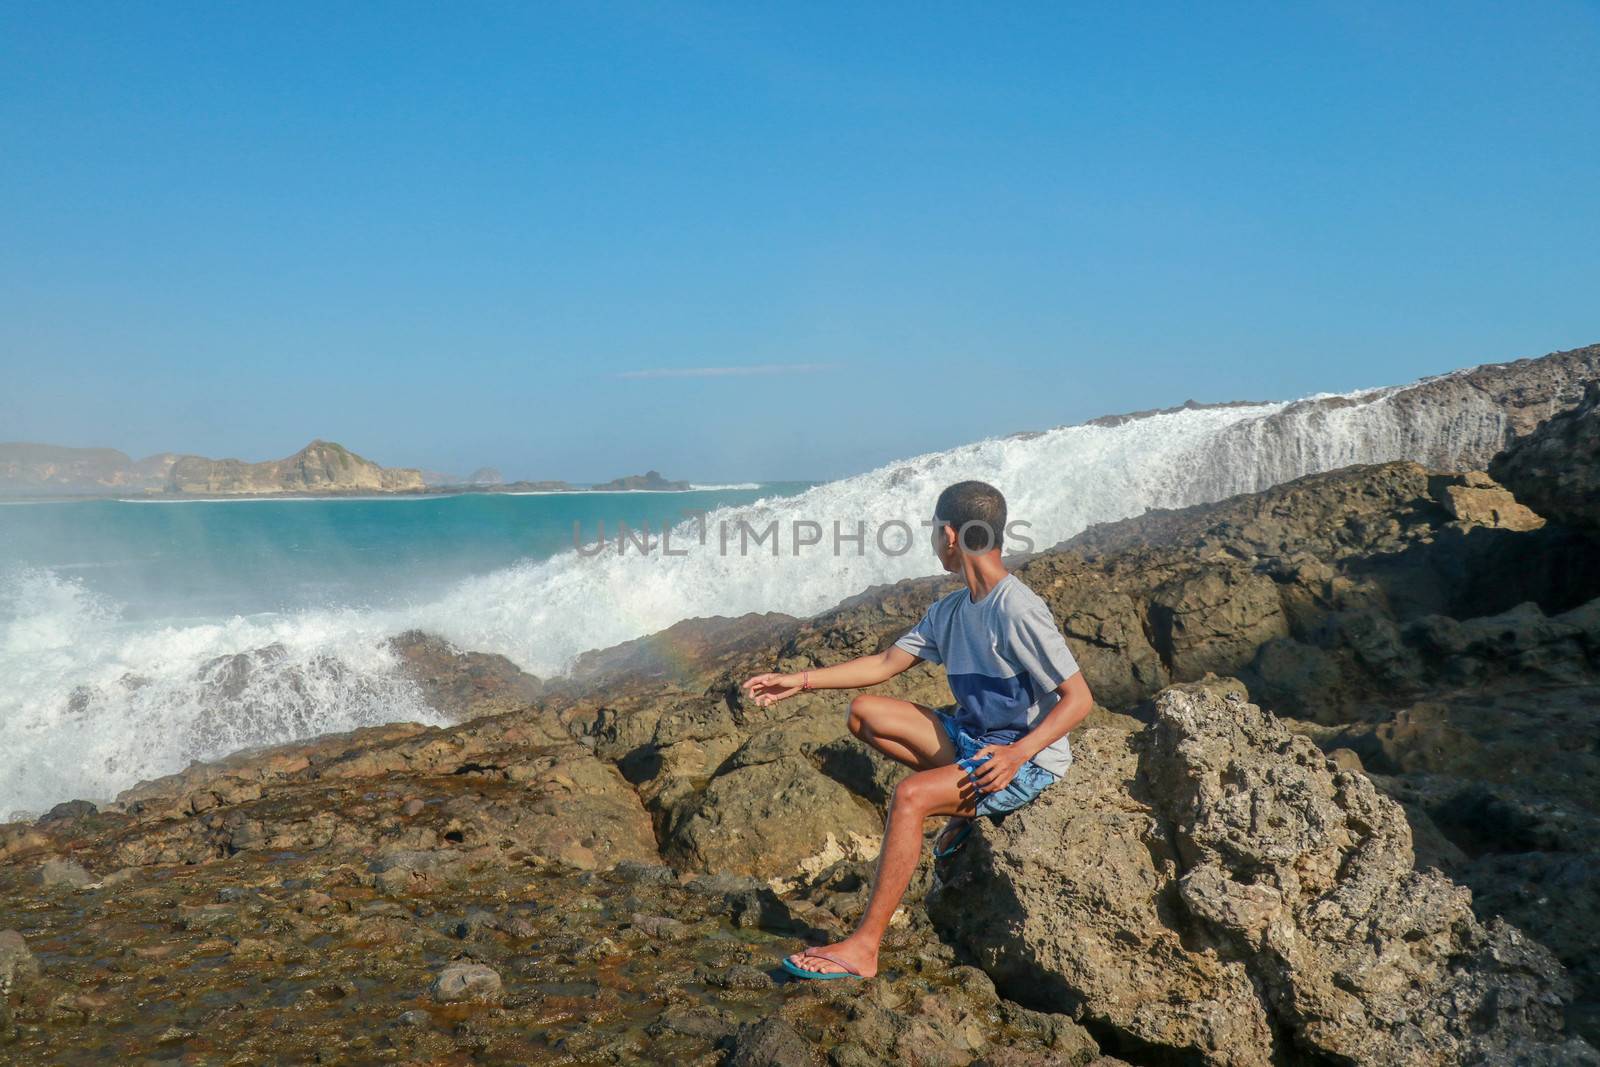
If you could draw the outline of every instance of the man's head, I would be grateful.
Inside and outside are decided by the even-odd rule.
[[[940,495],[935,507],[933,537],[935,550],[946,570],[960,570],[960,552],[978,555],[1002,550],[1008,511],[1003,495],[991,485],[978,481],[963,481],[947,487]]]

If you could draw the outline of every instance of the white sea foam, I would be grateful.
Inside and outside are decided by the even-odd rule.
[[[122,623],[118,606],[90,593],[78,580],[39,570],[15,570],[0,577],[0,723],[0,820],[13,810],[41,810],[69,797],[105,798],[142,779],[176,771],[195,759],[212,759],[239,749],[395,720],[440,721],[410,685],[395,675],[393,658],[383,641],[387,620],[353,611],[306,612],[290,616],[237,617],[212,623],[144,628]],[[263,668],[236,674],[217,658],[279,645]]]
[[[820,611],[868,586],[934,571],[923,526],[941,487],[974,477],[998,485],[1037,548],[1049,546],[1095,523],[1224,497],[1352,463],[1411,458],[1441,466],[1496,439],[1504,424],[1498,409],[1441,411],[1388,404],[1393,388],[1348,394],[1337,404],[1280,403],[1184,410],[1133,419],[1114,426],[1082,425],[978,443],[917,457],[802,492],[707,514],[708,544],[700,545],[692,522],[671,534],[672,555],[642,555],[631,542],[589,558],[574,550],[463,581],[440,598],[388,611],[311,611],[145,629],[121,622],[118,606],[95,598],[75,579],[46,572],[15,572],[0,580],[0,810],[40,809],[73,796],[105,797],[138,780],[237,749],[385,721],[434,719],[415,691],[396,677],[385,637],[418,626],[465,648],[504,654],[529,671],[546,676],[564,670],[578,653],[647,634],[689,617],[775,610],[800,615]],[[281,645],[276,657],[237,677],[217,658]],[[776,540],[741,555],[737,521],[759,531],[776,522]],[[866,524],[867,544],[832,551],[834,522],[847,534]],[[880,551],[873,542],[882,528],[892,549],[906,541],[894,520],[910,526],[911,548],[901,555]],[[819,523],[822,544],[795,546],[796,521]],[[717,547],[723,528],[733,530],[727,553]]]

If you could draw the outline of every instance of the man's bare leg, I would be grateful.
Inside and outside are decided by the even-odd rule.
[[[852,700],[847,721],[851,733],[887,756],[916,770],[922,770],[953,763],[957,757],[954,746],[932,708],[906,700],[873,694],[863,694]]]
[[[879,946],[919,862],[922,844],[922,826],[927,817],[943,814],[971,817],[975,814],[976,789],[963,768],[953,765],[921,770],[900,781],[890,802],[885,836],[867,908],[855,931],[841,942],[820,947],[863,977],[876,976]],[[789,956],[790,961],[803,968],[826,973],[847,970],[835,961],[813,955],[809,949]]]
[[[957,757],[955,748],[933,709],[915,702],[874,694],[861,694],[851,702],[848,723],[852,734],[889,757],[920,771],[954,763]],[[952,816],[933,843],[936,850],[948,847],[955,831],[969,821],[968,816]]]

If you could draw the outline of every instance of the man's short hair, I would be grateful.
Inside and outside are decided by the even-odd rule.
[[[1002,494],[994,487],[981,481],[970,480],[956,483],[943,490],[936,504],[935,517],[953,526],[958,532],[960,544],[966,551],[980,553],[1003,546],[1007,514],[1006,502]]]

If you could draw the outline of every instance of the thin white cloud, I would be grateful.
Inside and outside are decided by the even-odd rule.
[[[796,363],[792,364],[767,364],[720,367],[662,368],[635,370],[615,373],[614,377],[627,379],[690,378],[813,373],[833,369],[835,365],[824,363]]]

